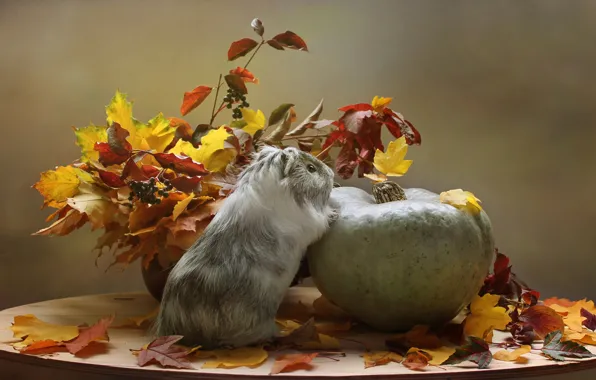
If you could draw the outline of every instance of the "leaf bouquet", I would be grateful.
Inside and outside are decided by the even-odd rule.
[[[166,117],[161,113],[144,123],[133,116],[133,103],[124,92],[117,91],[107,106],[105,123],[74,129],[77,144],[81,150],[80,158],[69,164],[41,173],[41,178],[34,186],[44,198],[43,206],[57,209],[45,220],[53,224],[38,231],[34,235],[67,235],[86,224],[90,224],[92,230],[104,230],[95,247],[99,256],[109,251],[114,257],[108,268],[116,265],[123,267],[140,259],[146,269],[154,259],[164,268],[177,261],[202,233],[234,187],[237,176],[262,143],[281,147],[292,145],[321,159],[333,168],[342,179],[350,178],[357,171],[359,177],[367,176],[377,183],[386,180],[386,175],[403,175],[411,162],[403,160],[408,145],[421,143],[420,134],[409,121],[389,107],[392,98],[375,97],[371,103],[359,103],[340,108],[341,116],[334,120],[319,119],[323,109],[323,101],[301,122],[295,125],[297,118],[294,104],[285,102],[272,111],[267,120],[262,110],[249,108],[248,86],[259,84],[259,80],[247,68],[263,45],[280,51],[289,50],[308,51],[305,41],[295,33],[287,31],[266,40],[262,22],[256,18],[250,25],[260,39],[244,38],[232,43],[228,51],[228,61],[235,61],[250,54],[245,64],[220,75],[217,84],[212,86],[201,85],[184,94],[180,111],[183,117],[212,97],[213,102],[210,120],[193,128],[188,122],[178,117]],[[380,136],[384,125],[396,139],[386,153]],[[217,124],[215,120],[227,111],[232,118],[228,124]],[[332,158],[333,147],[337,152]]]

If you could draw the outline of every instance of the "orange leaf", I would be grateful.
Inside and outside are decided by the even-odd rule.
[[[402,363],[403,365],[412,370],[419,370],[429,365],[429,361],[433,358],[430,355],[416,348],[411,348],[407,353],[405,359]]]
[[[90,327],[82,329],[80,329],[80,332],[77,338],[72,341],[64,344],[68,351],[73,354],[77,353],[94,341],[103,340],[109,341],[109,337],[107,333],[107,329],[114,320],[114,316],[111,316],[100,319],[97,323]]]
[[[312,307],[313,305],[314,312],[317,317],[335,319],[345,319],[350,318],[348,314],[340,308],[332,303],[323,296],[321,296],[314,301]]]
[[[48,348],[53,348],[62,346],[63,344],[64,343],[60,342],[54,340],[49,339],[45,340],[37,341],[24,348],[19,351],[22,353],[31,353],[35,351],[42,350]]]
[[[212,90],[212,88],[207,86],[199,86],[189,92],[185,92],[182,105],[180,111],[183,116],[187,114],[198,106],[208,97]]]
[[[53,235],[62,236],[68,234],[74,230],[79,228],[87,222],[89,217],[85,214],[73,209],[70,209],[63,218],[59,219],[49,226],[34,233],[33,235]]]
[[[228,60],[231,61],[246,55],[251,51],[258,45],[257,41],[250,38],[243,38],[243,39],[233,42],[230,47],[228,51]]]
[[[546,306],[550,306],[556,304],[567,308],[573,306],[575,303],[575,301],[571,301],[566,298],[562,298],[552,297],[547,299],[543,300],[543,304]]]
[[[530,325],[538,337],[542,339],[550,332],[558,330],[563,331],[565,327],[562,317],[554,310],[544,305],[535,305],[523,311],[519,316],[519,322]]]
[[[250,82],[255,84],[259,84],[259,80],[248,70],[244,68],[238,67],[236,69],[230,70],[230,74],[239,76],[244,82]]]
[[[531,346],[527,345],[524,345],[512,351],[501,350],[493,354],[493,358],[497,360],[504,361],[514,361],[521,364],[524,363],[524,364],[528,362],[528,359],[521,356],[531,351]]]
[[[312,353],[310,354],[288,354],[277,357],[271,369],[270,374],[278,374],[282,372],[288,372],[300,369],[309,369],[312,367],[311,362],[319,353]]]

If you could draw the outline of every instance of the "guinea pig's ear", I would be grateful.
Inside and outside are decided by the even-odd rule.
[[[279,157],[280,177],[284,179],[287,175],[286,174],[286,169],[288,164],[289,158],[287,153],[282,150],[279,153]]]

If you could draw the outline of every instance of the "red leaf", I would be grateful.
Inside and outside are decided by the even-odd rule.
[[[159,337],[150,343],[147,348],[142,348],[139,353],[137,362],[140,367],[144,366],[153,361],[160,363],[164,367],[170,367],[192,369],[194,368],[186,358],[190,351],[183,347],[172,345],[184,337],[180,336],[166,336],[164,337]]]
[[[367,103],[359,103],[357,104],[349,105],[339,108],[338,110],[343,112],[352,111],[372,111],[373,109],[372,105]]]
[[[345,144],[346,143],[348,139],[347,138],[348,134],[344,131],[340,130],[336,130],[332,132],[331,132],[325,141],[322,147],[323,150],[337,141],[341,143],[341,144]]]
[[[151,177],[155,177],[159,174],[160,170],[160,169],[152,165],[142,165],[141,168],[142,173],[149,178]]]
[[[259,80],[248,70],[244,68],[238,67],[236,69],[230,70],[229,74],[236,75],[240,77],[244,82],[249,82],[257,84],[259,83]]]
[[[527,305],[532,306],[536,305],[538,301],[540,298],[540,294],[538,291],[525,289],[522,292],[521,297],[523,302]]]
[[[200,175],[205,175],[210,174],[201,163],[197,163],[189,157],[185,156],[181,156],[176,154],[170,153],[156,153],[152,154],[162,167],[167,168],[172,168],[173,170],[193,176]]]
[[[107,331],[108,328],[114,320],[114,316],[104,318],[100,319],[96,324],[90,327],[86,328],[80,330],[79,336],[72,341],[64,344],[68,351],[73,354],[77,353],[94,341],[100,340],[104,340],[109,341],[109,337]]]
[[[299,50],[308,51],[307,45],[303,39],[294,33],[290,31],[285,32],[277,35],[271,39],[277,42],[282,46],[287,48]]]
[[[385,124],[392,135],[397,138],[404,136],[408,145],[421,145],[421,135],[413,125],[407,120],[403,119],[403,117],[387,108],[386,108],[384,112],[383,123]]]
[[[129,159],[126,163],[122,171],[121,179],[125,179],[130,178],[135,181],[142,181],[150,179],[138,166],[134,160],[135,159]]]
[[[336,161],[336,170],[339,176],[344,179],[348,179],[353,176],[354,171],[358,164],[358,156],[354,150],[352,144],[348,143],[343,146],[338,155]]]
[[[359,134],[364,125],[369,123],[366,120],[373,117],[373,112],[370,110],[364,110],[360,111],[354,110],[349,110],[338,120],[343,123],[346,130],[355,134]]]
[[[228,60],[231,61],[246,55],[255,48],[258,44],[258,42],[250,38],[243,38],[243,39],[233,42],[230,47],[228,51]]]
[[[270,46],[278,50],[284,50],[283,46],[278,42],[274,40],[268,40],[267,43]]]
[[[561,341],[562,335],[562,331],[555,331],[548,334],[544,339],[544,344],[541,350],[544,354],[553,359],[559,361],[565,361],[564,357],[585,358],[593,357],[596,355],[593,354],[582,345],[572,341]]]
[[[233,74],[229,74],[224,77],[224,78],[229,87],[237,92],[241,94],[247,94],[247,89],[245,84],[243,80],[239,75]]]
[[[483,339],[475,337],[469,337],[468,344],[457,348],[455,353],[454,353],[442,364],[458,364],[465,361],[471,361],[478,364],[478,368],[482,369],[487,368],[492,360],[492,354],[487,343]]]
[[[549,307],[541,305],[536,305],[526,309],[519,315],[518,319],[519,323],[531,326],[534,331],[539,338],[542,339],[549,333],[558,330],[564,331],[565,325],[561,316],[555,311]]]
[[[319,353],[311,353],[309,354],[287,354],[277,357],[271,369],[270,374],[278,374],[282,372],[289,372],[298,369],[309,369],[312,367],[311,362]]]
[[[182,116],[186,115],[198,106],[208,97],[212,90],[212,88],[207,86],[199,86],[189,92],[184,92],[183,102],[180,109]]]
[[[179,176],[170,180],[173,187],[181,191],[186,193],[197,192],[201,189],[199,185],[202,180],[203,176],[195,176],[191,177],[185,176]]]
[[[106,166],[116,164],[120,164],[126,160],[130,156],[132,149],[132,145],[125,139],[129,136],[129,132],[123,128],[118,123],[114,123],[107,129],[108,139],[108,143],[96,142],[93,149],[99,152],[99,162]]]
[[[584,326],[589,329],[595,331],[596,329],[596,315],[583,308],[582,308],[580,312],[582,317],[584,317],[587,319],[582,322],[583,326]]]
[[[128,159],[130,154],[120,155],[112,151],[111,147],[110,147],[109,143],[96,142],[94,146],[94,150],[99,152],[99,162],[106,166],[108,166],[122,163]]]
[[[98,173],[102,181],[107,185],[113,188],[117,188],[121,187],[126,186],[125,182],[115,173],[108,171],[97,169]]]
[[[168,119],[170,122],[170,127],[175,128],[176,132],[174,138],[166,148],[164,148],[164,152],[168,151],[175,146],[180,139],[184,141],[191,141],[193,132],[192,128],[189,123],[182,119],[175,117],[169,117]]]
[[[502,295],[512,299],[517,298],[521,293],[521,285],[516,282],[513,278],[510,265],[509,264],[509,258],[505,255],[501,253],[496,248],[496,259],[493,266],[493,273],[487,276],[484,281],[484,284],[479,293],[480,297],[486,293]]]

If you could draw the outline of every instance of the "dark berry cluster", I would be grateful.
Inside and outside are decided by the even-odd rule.
[[[131,202],[129,206],[132,206],[132,202],[136,196],[142,203],[151,204],[161,204],[161,198],[167,198],[169,195],[169,191],[173,189],[173,187],[170,181],[166,179],[162,182],[163,186],[158,186],[158,181],[153,177],[146,181],[132,181],[128,184],[131,190],[128,199]]]
[[[234,119],[238,119],[242,118],[241,108],[249,107],[250,104],[246,101],[246,96],[240,93],[233,89],[228,88],[226,96],[224,98],[224,102],[227,103],[227,108],[232,109],[233,115],[232,115]],[[233,105],[237,102],[239,103],[236,108],[233,108]]]

